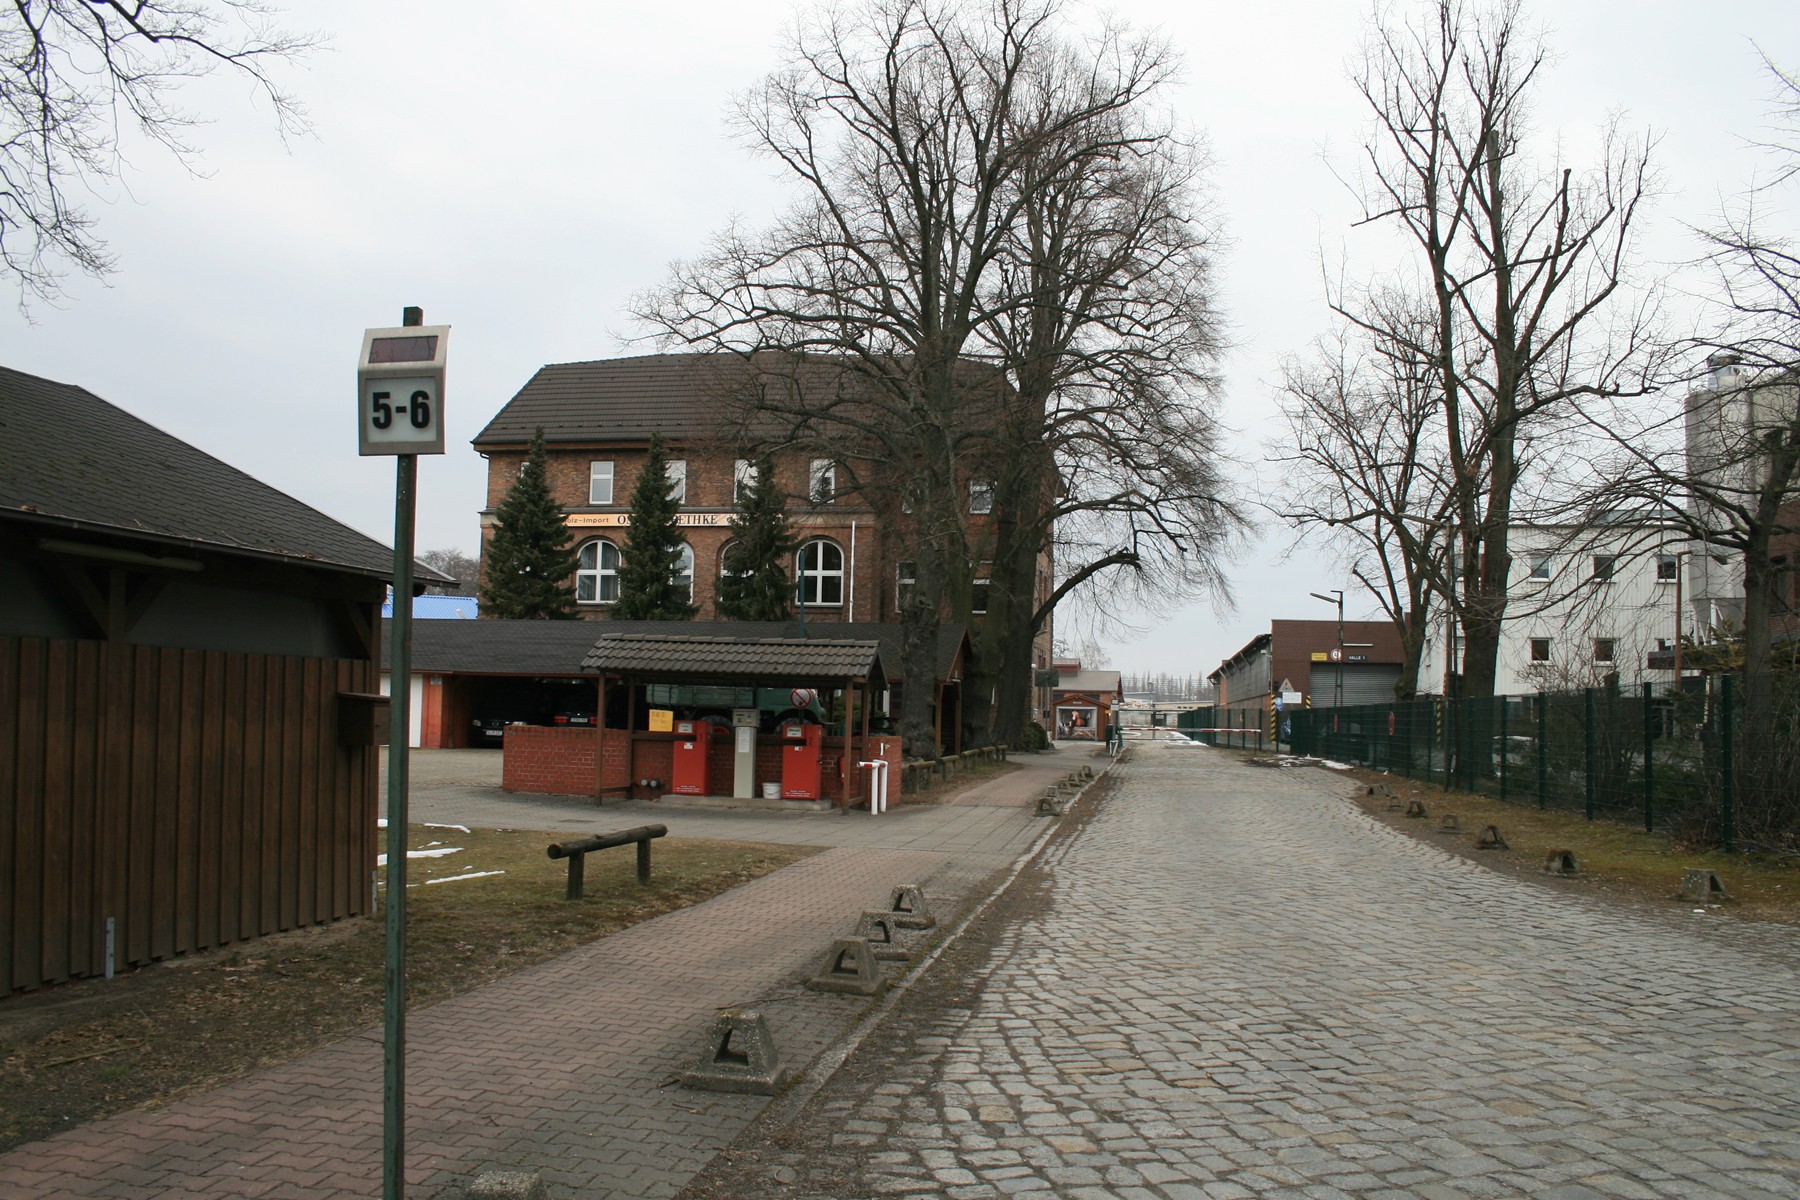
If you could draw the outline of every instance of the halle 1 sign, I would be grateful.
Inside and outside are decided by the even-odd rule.
[[[358,362],[359,454],[365,456],[445,454],[443,404],[449,325],[366,329]]]

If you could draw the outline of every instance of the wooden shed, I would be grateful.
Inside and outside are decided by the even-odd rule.
[[[377,743],[385,724],[377,690],[379,612],[391,568],[391,550],[81,389],[0,367],[0,785],[0,996],[366,912],[377,848]]]

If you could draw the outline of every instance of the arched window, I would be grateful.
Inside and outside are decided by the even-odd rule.
[[[579,549],[576,576],[577,602],[587,604],[614,604],[619,598],[619,579],[620,551],[616,545],[602,538],[584,543]]]
[[[804,544],[797,555],[797,574],[799,578],[802,605],[830,607],[842,606],[844,598],[844,567],[843,552],[835,543],[825,539],[815,539]]]
[[[681,546],[672,577],[672,582],[676,590],[686,602],[692,603],[693,592],[695,557],[691,547],[685,543]]]
[[[730,562],[737,541],[733,539],[726,542],[719,550],[717,576],[722,579],[735,574],[730,568]]]

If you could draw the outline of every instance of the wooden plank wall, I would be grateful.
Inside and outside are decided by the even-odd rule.
[[[104,972],[104,919],[114,917],[117,969],[367,912],[377,844],[377,749],[336,744],[335,694],[376,691],[376,670],[370,662],[251,655],[42,638],[0,638],[0,995]]]

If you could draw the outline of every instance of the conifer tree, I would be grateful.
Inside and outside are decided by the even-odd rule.
[[[630,522],[619,573],[620,598],[612,613],[615,620],[684,620],[693,618],[697,607],[691,603],[691,590],[678,588],[674,580],[686,545],[676,520],[679,504],[671,495],[666,456],[660,435],[653,435],[644,465],[631,496]]]
[[[798,545],[787,523],[784,493],[775,484],[771,462],[765,458],[757,461],[753,480],[744,488],[731,524],[733,539],[727,548],[717,588],[717,611],[723,619],[749,621],[784,621],[789,618],[794,589],[787,565]]]
[[[542,427],[535,431],[524,467],[496,511],[494,527],[486,550],[485,577],[479,594],[482,616],[513,619],[573,619],[577,616],[574,597],[567,585],[577,566],[563,512],[550,493],[547,481],[547,456]]]

